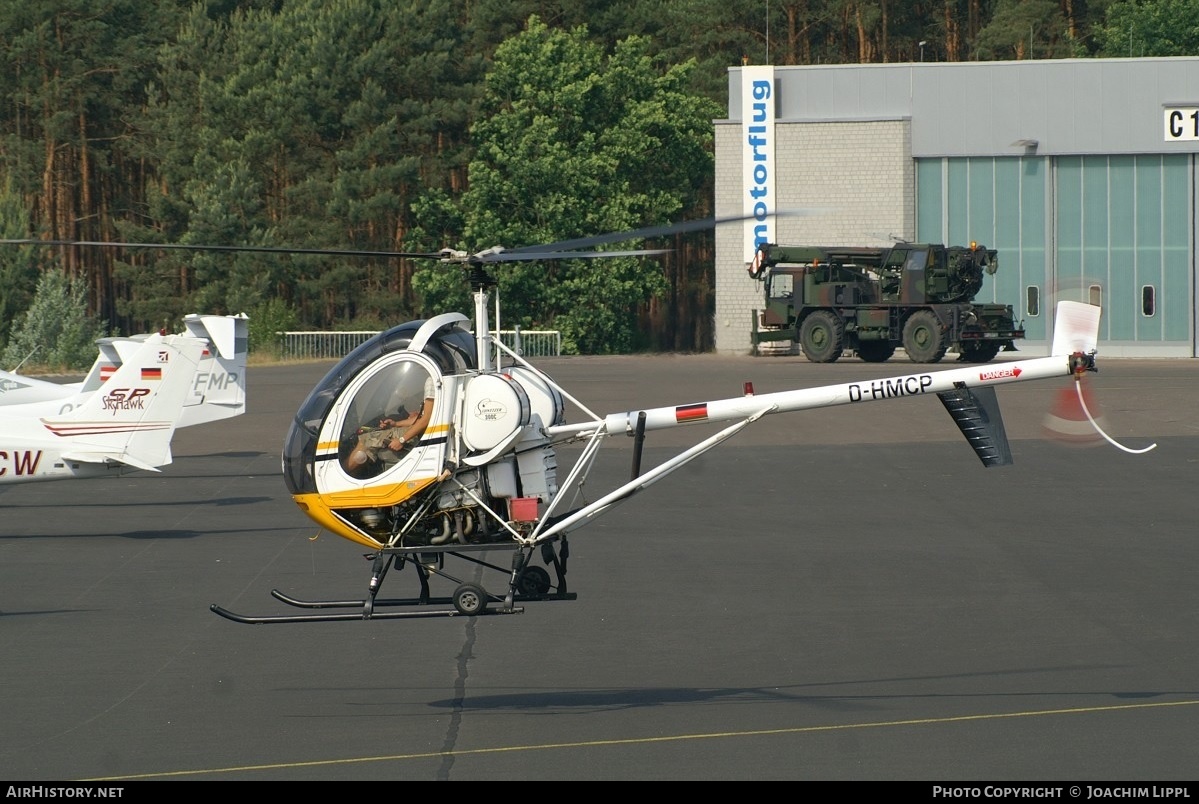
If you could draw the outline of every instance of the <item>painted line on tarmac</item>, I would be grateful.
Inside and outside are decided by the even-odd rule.
[[[956,716],[859,723],[689,734],[669,736],[537,744],[448,751],[439,751],[341,759],[239,766],[194,770],[185,770],[114,777],[100,777],[76,781],[93,783],[154,779],[287,769],[297,769],[376,762],[398,761],[520,752],[660,743],[697,740],[822,733],[848,730],[946,724],[1017,718],[1082,714],[1199,705],[1197,700],[1113,705]]]

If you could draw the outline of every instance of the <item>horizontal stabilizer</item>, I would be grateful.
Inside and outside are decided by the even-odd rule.
[[[227,316],[192,314],[187,315],[184,320],[187,333],[195,337],[208,339],[213,345],[218,355],[222,358],[232,360],[240,357],[243,362],[248,350],[248,317],[244,313],[234,316]]]
[[[64,461],[102,465],[123,465],[149,472],[162,472],[159,468],[151,464],[143,462],[127,452],[120,452],[114,451],[105,453],[101,452],[79,452],[63,453],[62,457]],[[169,458],[166,463],[170,462]]]
[[[972,389],[964,386],[952,390],[938,392],[938,396],[982,462],[987,467],[1011,465],[1012,457],[994,388],[986,387]]]

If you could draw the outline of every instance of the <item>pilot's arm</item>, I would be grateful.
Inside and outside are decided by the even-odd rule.
[[[399,427],[405,427],[410,425],[419,418],[419,413],[410,413],[402,418],[395,418],[387,417],[380,419],[379,425],[380,429],[385,429]]]
[[[434,401],[431,382],[426,385],[426,397],[418,412],[410,416],[408,420],[395,423],[400,434],[389,442],[389,447],[392,451],[399,452],[405,448],[418,442],[431,420]]]

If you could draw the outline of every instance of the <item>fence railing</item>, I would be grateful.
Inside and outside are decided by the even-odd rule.
[[[282,358],[287,359],[339,359],[378,333],[378,331],[355,331],[335,332],[313,331],[287,331],[279,333],[282,337]],[[521,355],[527,357],[559,356],[561,352],[561,331],[525,330],[517,328],[512,330],[499,330],[498,335],[504,345]],[[497,338],[497,333],[493,331],[492,336]]]
[[[554,330],[525,330],[517,328],[513,330],[492,331],[492,337],[499,337],[502,343],[523,357],[548,357],[561,355],[561,332]]]
[[[282,358],[287,359],[339,359],[378,333],[378,331],[354,331],[334,332],[312,331],[287,331],[278,333],[282,338]]]

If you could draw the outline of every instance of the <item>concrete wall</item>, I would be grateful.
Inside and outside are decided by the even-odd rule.
[[[849,122],[776,123],[776,163],[779,176],[777,209],[790,212],[801,211],[799,215],[784,214],[776,219],[777,241],[785,243],[809,243],[825,245],[863,245],[884,244],[914,237],[915,184],[914,163],[910,156],[910,120],[904,119]],[[726,224],[716,237],[716,293],[715,350],[724,353],[749,353],[753,311],[762,307],[762,284],[748,277],[744,256],[740,253],[739,224]],[[720,216],[739,214],[741,179],[741,128],[737,123],[716,126],[716,207]]]

